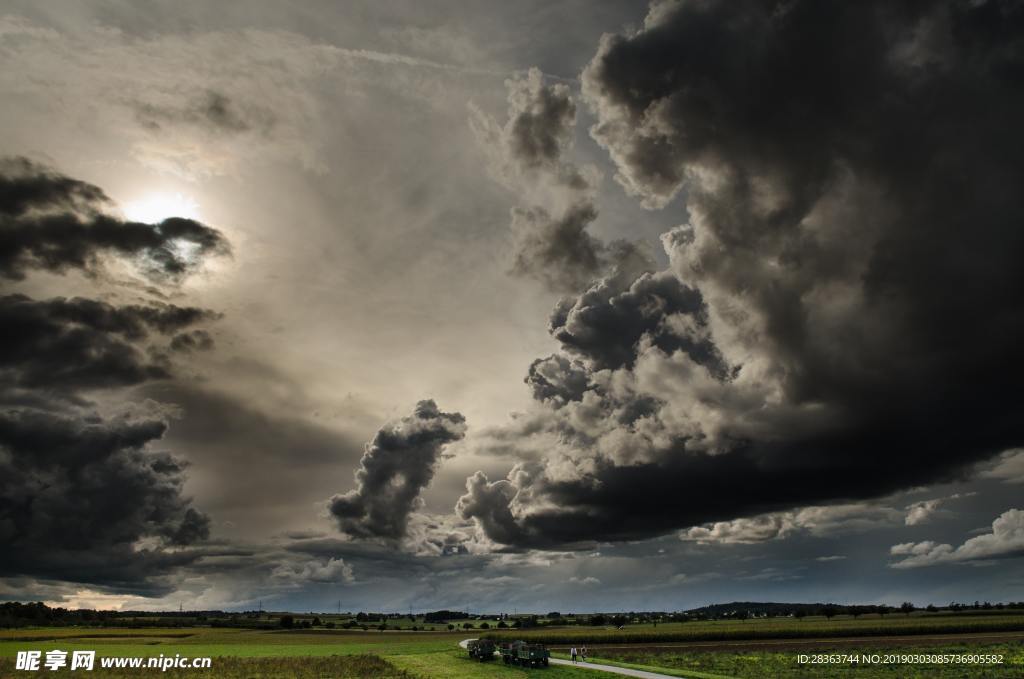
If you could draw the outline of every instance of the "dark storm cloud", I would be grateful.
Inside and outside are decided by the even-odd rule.
[[[635,244],[622,240],[607,244],[589,234],[586,229],[597,217],[596,206],[585,200],[570,206],[559,216],[552,215],[542,207],[527,209],[515,208],[512,212],[512,228],[515,247],[511,273],[540,281],[550,290],[563,292],[584,290],[591,283],[605,274],[622,270],[634,274],[651,266],[649,257]]]
[[[689,222],[663,237],[672,272],[641,276],[626,293],[595,287],[556,308],[550,327],[567,352],[587,363],[595,388],[555,409],[540,407],[534,421],[559,436],[560,450],[515,467],[505,480],[473,476],[458,508],[497,541],[544,547],[592,539],[629,540],[705,523],[857,498],[958,477],[976,463],[1024,442],[1019,338],[1024,335],[1024,193],[1021,75],[1024,71],[1024,5],[1009,2],[927,3],[711,2],[656,5],[639,32],[606,36],[583,78],[584,96],[598,118],[591,133],[616,162],[620,184],[651,208],[664,206],[684,188]],[[645,414],[621,426],[625,403],[648,398]],[[542,445],[524,435],[521,448]]]
[[[571,401],[579,401],[589,386],[589,373],[584,366],[561,355],[556,354],[543,359],[537,359],[530,366],[525,382],[530,386],[533,397],[539,401],[551,401],[556,407]]]
[[[706,366],[716,374],[724,375],[725,367],[708,334],[706,309],[699,291],[684,284],[669,271],[643,275],[622,289],[621,279],[611,278],[600,281],[577,298],[563,300],[555,309],[550,320],[550,332],[569,352],[587,361],[595,370],[632,367],[637,355],[637,344],[643,338],[666,353],[684,349],[696,363]]]
[[[55,298],[43,301],[33,300],[23,295],[0,296],[0,325],[5,329],[0,341],[0,374],[8,386],[73,392],[82,389],[129,385],[170,376],[170,364],[148,352],[145,342],[150,333],[169,335],[200,322],[215,319],[219,315],[195,307],[127,305],[119,307],[95,300]]]
[[[586,232],[586,228],[598,216],[594,206],[587,202],[569,207],[561,216],[554,217],[541,207],[513,210],[512,228],[516,245],[512,270],[517,275],[532,277],[542,281],[552,290],[577,290],[593,280],[604,269],[601,254],[604,245]]]
[[[209,333],[203,330],[193,330],[191,331],[178,334],[173,337],[169,347],[172,351],[185,352],[210,350],[215,343]]]
[[[210,90],[179,104],[161,105],[149,103],[141,103],[135,106],[136,116],[143,126],[158,132],[165,125],[185,124],[199,127],[215,132],[230,134],[238,134],[256,129],[266,132],[273,126],[275,119],[272,113],[267,110],[251,107],[245,109],[229,96],[221,92]]]
[[[354,537],[396,539],[405,538],[410,514],[418,507],[420,493],[433,478],[435,466],[444,445],[462,438],[465,432],[465,422],[462,414],[441,412],[432,400],[418,402],[413,414],[380,429],[367,447],[355,476],[357,488],[343,495],[335,495],[330,502],[330,510],[342,531]]]
[[[168,429],[162,417],[99,416],[83,395],[170,377],[172,365],[160,346],[172,337],[187,337],[198,346],[209,336],[192,326],[219,318],[219,314],[200,308],[159,303],[122,305],[78,297],[38,300],[19,294],[0,296],[0,376],[2,380],[0,426],[0,575],[89,584],[113,591],[158,595],[173,590],[172,574],[201,556],[191,547],[209,537],[210,520],[182,495],[185,463],[167,453],[149,450]],[[227,245],[218,232],[190,220],[169,219],[156,226],[121,221],[101,213],[109,202],[101,189],[17,158],[0,164],[0,276],[21,280],[31,268],[59,272],[74,268],[96,274],[101,256],[141,260],[150,271],[174,278],[192,269],[206,254],[227,252]]]
[[[189,552],[169,552],[160,545],[188,546],[204,539],[209,535],[208,519],[191,507],[182,495],[183,463],[167,454],[146,452],[146,446],[160,439],[167,426],[160,420],[105,419],[94,415],[71,416],[28,409],[10,409],[0,412],[0,542],[5,546],[0,555],[0,573],[6,576],[23,575],[99,585],[125,591],[152,593],[165,588],[158,580],[171,569],[196,559]],[[135,546],[144,537],[155,541],[144,548]]]
[[[206,257],[229,254],[231,248],[219,231],[190,219],[170,218],[154,225],[128,221],[103,213],[102,209],[109,206],[109,200],[100,188],[64,176],[23,158],[0,161],[0,276],[14,280],[22,280],[28,270],[39,269],[60,273],[73,268],[97,274],[104,256],[116,256],[130,260],[149,276],[158,279],[175,280],[198,268]]]
[[[576,105],[566,84],[546,82],[538,70],[532,69],[527,75],[508,80],[508,119],[504,127],[480,113],[474,122],[478,135],[496,157],[495,171],[507,186],[518,193],[522,202],[530,206],[512,209],[513,254],[511,272],[515,275],[533,278],[555,292],[578,292],[606,273],[628,270],[632,274],[652,268],[649,255],[636,245],[624,240],[607,244],[588,233],[587,228],[599,217],[592,192],[599,175],[593,168],[581,168],[570,160],[576,121]]]
[[[507,129],[510,151],[517,162],[529,168],[558,165],[563,153],[571,143],[576,120],[576,106],[566,84],[542,84],[539,72],[532,72],[524,79],[510,81],[509,101],[511,114]]]

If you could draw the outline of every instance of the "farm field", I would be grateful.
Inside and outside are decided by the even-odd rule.
[[[840,653],[879,656],[883,663],[798,664],[796,651],[731,651],[703,652],[640,648],[633,650],[595,650],[593,661],[686,676],[693,676],[697,673],[741,679],[758,679],[762,677],[785,679],[819,678],[826,679],[894,679],[982,677],[1019,677],[1024,675],[1024,641],[993,644],[961,643],[956,642],[922,648],[909,649],[903,646],[883,646],[858,649],[818,649],[806,653]],[[884,663],[885,657],[894,654],[950,654],[1003,655],[1003,665],[932,664],[910,664]]]
[[[543,638],[558,651],[558,638],[589,645],[593,661],[624,665],[681,677],[732,677],[742,679],[767,676],[872,679],[879,677],[1004,677],[1024,675],[1024,615],[945,616],[890,616],[884,619],[767,619],[678,623],[632,629],[570,627],[512,632],[501,637]],[[31,676],[14,670],[14,656],[23,650],[95,650],[98,657],[212,656],[212,668],[159,672],[167,677],[317,677],[407,679],[468,679],[525,677],[535,675],[556,679],[612,676],[581,667],[552,666],[539,671],[470,660],[456,642],[478,634],[462,630],[438,632],[335,630],[262,630],[227,628],[113,628],[61,627],[12,629],[0,632],[0,677]],[[1004,666],[876,665],[797,665],[798,653],[964,653],[1003,653]],[[89,676],[102,677],[146,676],[155,670],[101,670],[98,666]],[[1014,632],[975,631],[979,628],[1016,628]],[[975,638],[956,633],[966,627],[974,629]],[[918,635],[895,640],[881,636],[912,634]],[[60,677],[71,672],[46,672]]]
[[[724,620],[630,626],[622,630],[608,627],[571,627],[489,631],[482,635],[497,639],[524,638],[541,643],[560,645],[580,643],[641,643],[733,640],[821,638],[825,637],[913,635],[1024,631],[1024,615],[1017,613],[970,615],[939,614],[872,616],[824,618],[818,617],[800,619],[786,618],[761,618],[741,621]]]

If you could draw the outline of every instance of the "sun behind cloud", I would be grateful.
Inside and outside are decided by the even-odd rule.
[[[194,199],[181,193],[155,192],[149,194],[138,200],[124,203],[121,210],[128,220],[146,223],[158,223],[170,217],[180,217],[200,221],[200,206]]]

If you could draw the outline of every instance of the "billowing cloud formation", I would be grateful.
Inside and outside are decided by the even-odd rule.
[[[197,349],[213,340],[194,325],[220,317],[209,310],[162,303],[121,305],[81,297],[35,300],[22,294],[0,295],[0,372],[2,409],[0,426],[0,575],[89,584],[116,591],[153,595],[172,590],[171,576],[180,566],[195,562],[201,554],[190,547],[209,538],[210,520],[183,495],[185,463],[169,454],[150,449],[168,429],[158,404],[140,403],[119,416],[109,390],[172,376],[172,365],[167,353],[179,337],[189,337]],[[205,256],[228,251],[220,233],[192,221],[170,219],[156,226],[125,222],[99,212],[109,202],[99,188],[19,159],[0,164],[0,276],[20,280],[33,270],[97,272],[101,258],[116,257],[142,263],[146,269],[172,281],[200,264]],[[105,414],[90,400],[102,391]]]
[[[0,572],[5,576],[28,575],[57,580],[91,583],[123,591],[151,592],[165,589],[158,579],[174,567],[196,559],[186,551],[161,548],[194,544],[209,535],[209,519],[189,506],[188,500],[181,495],[184,464],[167,454],[146,452],[145,447],[162,436],[167,425],[156,419],[106,419],[96,416],[76,417],[27,408],[5,410],[0,416],[0,540],[5,546],[0,557]],[[139,542],[149,538],[158,541],[141,548]]]
[[[928,522],[935,516],[941,512],[947,511],[940,508],[949,501],[976,495],[971,491],[970,493],[959,493],[946,497],[935,498],[916,502],[906,507],[907,513],[905,519],[905,524],[909,526],[922,524]]]
[[[672,269],[603,292],[601,282],[555,309],[551,332],[588,371],[557,390],[531,377],[541,402],[511,444],[527,458],[501,480],[472,476],[458,510],[476,519],[493,540],[547,547],[595,539],[630,540],[681,528],[870,497],[953,477],[978,462],[1024,442],[1017,339],[1024,334],[1024,268],[1022,168],[1024,100],[1017,96],[1024,46],[1010,26],[1024,25],[1024,8],[1015,3],[925,3],[897,8],[888,3],[750,2],[659,3],[635,34],[606,36],[583,76],[583,94],[598,120],[590,132],[614,159],[620,184],[653,209],[685,194],[688,222],[662,237]]]
[[[565,350],[586,360],[596,370],[632,367],[636,359],[640,340],[644,339],[651,345],[667,353],[682,350],[694,361],[720,377],[726,368],[710,338],[705,305],[698,291],[682,283],[669,271],[652,274],[644,274],[622,290],[619,277],[604,279],[575,299],[569,298],[559,303],[550,320],[550,332],[562,345]]]
[[[1001,455],[997,463],[993,468],[986,470],[980,474],[981,477],[998,479],[1004,482],[1011,483],[1024,483],[1024,450],[1015,449],[1007,451]]]
[[[412,414],[380,429],[366,448],[359,467],[355,473],[357,488],[343,495],[336,495],[331,499],[329,509],[342,531],[353,537],[368,538],[400,539],[406,536],[410,514],[419,506],[421,492],[433,478],[435,467],[444,445],[463,438],[465,431],[465,420],[461,414],[442,412],[432,400],[419,401]]]
[[[1019,556],[1024,555],[1024,511],[1016,509],[1009,509],[993,521],[992,532],[968,539],[965,543],[955,548],[948,544],[940,544],[930,541],[894,545],[890,550],[891,554],[903,558],[891,564],[892,568],[906,569],[946,563],[957,563]]]
[[[743,544],[755,543],[784,538],[801,532],[816,536],[826,536],[868,530],[882,526],[895,524],[901,517],[900,512],[889,507],[866,504],[848,504],[817,507],[809,507],[787,512],[776,513],[724,522],[717,522],[707,526],[694,527],[682,532],[679,536],[685,541],[694,541],[702,543]]]
[[[561,83],[546,83],[539,70],[533,68],[523,77],[508,80],[508,119],[504,127],[475,108],[471,121],[475,133],[491,156],[492,170],[499,180],[530,206],[512,209],[512,229],[514,248],[511,270],[513,274],[536,279],[551,290],[559,292],[578,292],[604,274],[613,271],[625,271],[632,275],[651,268],[650,258],[638,245],[624,240],[605,243],[588,233],[587,228],[599,217],[592,192],[600,177],[595,168],[578,166],[566,157],[572,152],[576,118],[576,105],[567,86]]]
[[[157,224],[146,224],[124,220],[101,212],[110,202],[99,187],[66,177],[23,158],[0,161],[0,277],[17,280],[23,279],[27,270],[36,269],[61,272],[74,268],[90,273],[98,273],[104,256],[115,256],[130,260],[152,279],[176,279],[194,270],[207,256],[226,254],[230,251],[228,243],[218,231],[193,220],[180,218],[169,218]]]
[[[104,302],[80,298],[37,301],[22,295],[0,296],[0,325],[6,329],[0,340],[0,374],[8,386],[58,388],[65,391],[136,384],[149,380],[170,377],[170,367],[166,358],[146,350],[144,342],[151,333],[171,335],[199,322],[216,318],[217,314],[199,308],[168,305],[141,305],[113,306]],[[200,338],[213,342],[203,331],[195,330],[199,335],[181,333],[171,340],[171,348],[181,348],[183,337],[194,343]]]

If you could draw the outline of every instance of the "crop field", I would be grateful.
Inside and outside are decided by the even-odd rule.
[[[501,635],[545,640],[557,650],[560,640],[591,645],[591,660],[642,668],[674,676],[699,678],[808,677],[871,679],[880,677],[1006,677],[1024,675],[1024,616],[1004,614],[979,616],[890,616],[884,619],[767,619],[678,623],[622,630],[573,626],[508,633]],[[0,630],[0,677],[33,676],[13,669],[17,651],[92,650],[100,657],[212,657],[211,669],[153,670],[104,670],[99,667],[87,676],[243,677],[315,677],[407,679],[472,679],[541,676],[551,679],[578,679],[608,676],[583,667],[552,666],[543,670],[509,667],[500,662],[477,663],[455,644],[471,634],[463,630],[438,632],[335,630],[261,630],[211,627],[125,628],[60,627]],[[1002,654],[1004,664],[983,666],[911,664],[798,664],[797,655],[838,653],[884,655],[895,652],[938,654],[975,653]],[[961,632],[980,630],[990,635],[973,640],[962,637]],[[917,634],[902,641],[879,636]],[[699,649],[678,644],[690,642],[707,648]],[[77,675],[66,670],[45,675]],[[917,647],[917,639],[932,645]]]
[[[847,662],[816,664],[798,663],[798,653],[793,651],[691,652],[639,648],[634,650],[601,651],[592,661],[655,671],[685,677],[704,675],[742,679],[758,679],[765,677],[788,679],[820,678],[825,679],[873,679],[962,678],[1017,677],[1024,676],[1024,644],[1019,641],[996,644],[953,643],[914,649],[880,646],[855,651],[850,649],[820,649],[810,653],[844,653],[848,655],[877,657],[881,662]],[[885,662],[887,657],[910,653],[935,656],[965,654],[1003,656],[1002,664],[973,665],[968,664],[914,663]]]
[[[762,618],[739,621],[724,620],[630,626],[621,630],[607,627],[572,627],[490,631],[482,636],[498,639],[526,638],[532,641],[553,645],[588,643],[616,644],[732,640],[821,638],[826,637],[911,635],[1024,631],[1024,615],[1016,613],[985,615],[942,614],[910,616],[896,615],[853,618],[806,618],[801,620],[790,618]]]

